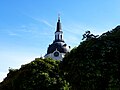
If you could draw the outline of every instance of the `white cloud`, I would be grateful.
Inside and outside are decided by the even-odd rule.
[[[21,36],[19,34],[11,31],[10,32],[9,30],[8,35],[13,36]]]
[[[41,22],[48,26],[52,28],[53,28],[55,27],[46,20],[38,18],[28,15],[25,14],[25,15],[38,22],[41,23]]]
[[[41,20],[41,22],[42,22],[48,26],[52,28],[54,28],[54,26],[47,21],[45,20]]]
[[[38,28],[33,25],[23,25],[19,27],[19,32],[29,33],[33,33],[31,34],[36,33],[37,33]]]
[[[38,37],[39,35],[39,38],[42,34],[42,36],[46,35],[51,36],[52,34],[51,33],[53,32],[49,32],[48,34],[48,30],[52,30],[50,29],[49,29],[44,26],[41,26],[44,28],[40,29],[42,28],[37,26],[39,25],[33,24],[29,24],[31,25],[23,25],[18,28],[18,32],[19,30],[18,34],[19,33],[23,32],[25,35],[25,33],[30,34],[32,34],[32,37]],[[46,20],[42,20],[32,17],[31,18],[33,19],[48,26],[50,28],[50,26],[53,30],[54,26],[47,21]]]

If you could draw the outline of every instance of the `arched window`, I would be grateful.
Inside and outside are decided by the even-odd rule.
[[[62,39],[62,34],[61,36],[61,41]]]
[[[57,39],[59,40],[59,34]]]

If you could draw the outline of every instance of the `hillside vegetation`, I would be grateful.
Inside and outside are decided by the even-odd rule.
[[[120,90],[120,26],[117,26],[116,28],[112,30],[102,34],[101,36],[91,34],[88,30],[83,36],[84,41],[81,42],[79,46],[72,49],[70,53],[67,53],[63,61],[59,61],[53,60],[49,58],[47,59],[37,58],[33,61],[25,65],[22,65],[20,69],[9,69],[9,72],[3,82],[0,83],[0,90]]]
[[[63,60],[60,65],[61,70],[63,70],[65,76],[67,81],[72,85],[72,89],[75,90],[119,90],[120,88],[120,26],[117,26],[116,28],[112,30],[102,34],[101,36],[97,37],[90,37],[92,36],[89,31],[89,38],[85,37],[86,39],[85,41],[81,42],[79,46],[76,48],[75,48],[68,54],[66,56]],[[84,35],[86,35],[85,33]]]
[[[68,83],[64,80],[63,79],[61,75],[60,77],[58,65],[60,61],[53,60],[48,58],[49,59],[45,59],[37,58],[35,60],[30,63],[26,64],[27,65],[22,65],[20,69],[19,70],[15,69],[10,69],[8,74],[6,78],[4,80],[0,85],[0,90],[62,90],[66,89],[64,90],[70,90],[66,88],[68,88]]]

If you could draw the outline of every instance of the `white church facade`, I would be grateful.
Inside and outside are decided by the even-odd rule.
[[[52,44],[50,44],[47,50],[47,54],[43,57],[47,58],[51,58],[55,60],[62,60],[64,57],[66,53],[70,52],[70,46],[67,46],[67,45],[64,40],[63,37],[63,32],[61,26],[60,17],[58,17],[58,20],[55,34],[55,39]]]

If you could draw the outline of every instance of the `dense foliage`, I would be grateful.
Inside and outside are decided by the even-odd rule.
[[[76,48],[75,48],[68,54],[66,56],[63,60],[60,65],[60,68],[64,73],[66,80],[69,81],[70,85],[72,85],[72,89],[75,90],[119,90],[120,88],[120,26],[117,26],[116,28],[103,34],[97,38],[96,37],[94,38],[84,40],[86,41],[81,42],[79,46]],[[83,37],[86,38],[88,37]],[[88,33],[87,35],[89,35]]]
[[[58,65],[60,61],[58,61],[50,59],[44,59],[36,58],[35,60],[28,64],[24,65],[23,64],[19,70],[15,69],[10,69],[8,74],[6,78],[4,80],[0,85],[0,90],[68,90],[68,84],[65,80],[64,81],[62,76],[60,76],[59,71]]]

